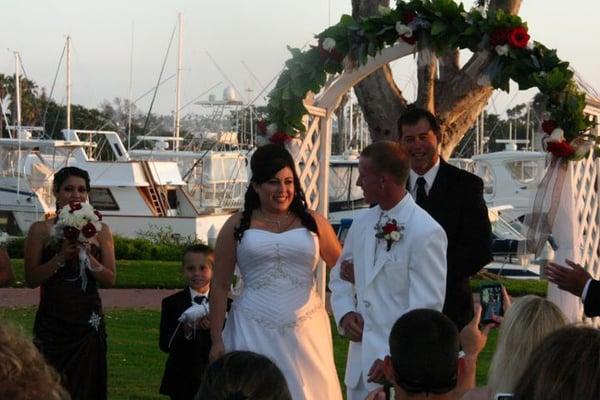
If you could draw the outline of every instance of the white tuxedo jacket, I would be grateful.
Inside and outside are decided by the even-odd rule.
[[[401,316],[412,309],[425,308],[441,311],[444,303],[446,282],[446,258],[447,240],[444,230],[428,213],[416,205],[408,193],[391,211],[389,216],[405,227],[403,238],[391,245],[391,250],[380,252],[384,255],[375,261],[376,240],[374,227],[379,219],[382,210],[377,206],[365,211],[354,220],[346,238],[341,256],[330,274],[331,304],[339,332],[345,334],[339,325],[342,317],[352,311],[357,312],[364,318],[364,326],[362,342],[351,342],[346,367],[345,384],[350,388],[356,387],[362,372],[365,382],[370,368],[377,358],[382,360],[389,352],[388,336],[394,323]],[[347,259],[352,259],[354,263],[355,285],[340,279],[340,263]]]

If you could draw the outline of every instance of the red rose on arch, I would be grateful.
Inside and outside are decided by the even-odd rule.
[[[81,231],[83,235],[87,238],[90,238],[94,236],[97,232],[97,231],[94,225],[90,222],[89,222],[84,226],[83,226]]]
[[[526,28],[522,26],[519,26],[514,28],[509,32],[508,37],[508,42],[512,47],[517,48],[525,48],[530,38],[530,36]]]
[[[63,229],[63,237],[67,239],[73,241],[77,240],[78,237],[80,232],[78,229],[70,226],[65,226]]]
[[[493,31],[490,35],[490,46],[495,47],[499,45],[503,45],[507,43],[510,30],[506,28],[497,28],[497,29]]]
[[[393,222],[389,222],[385,224],[382,229],[384,233],[385,234],[389,234],[392,232],[397,230],[398,229],[396,224]]]
[[[283,132],[277,132],[273,134],[269,140],[271,143],[279,145],[283,145],[291,140],[291,138],[287,133]]]
[[[69,202],[69,208],[70,208],[69,212],[72,213],[75,211],[82,209],[82,206],[80,202],[76,202],[72,201],[73,202]]]
[[[557,157],[561,157],[566,158],[574,154],[575,150],[568,142],[548,142],[546,148],[547,151],[551,153]]]
[[[416,17],[416,15],[413,11],[409,10],[407,10],[403,12],[402,19],[402,23],[406,25],[414,21]]]
[[[553,120],[544,120],[542,124],[542,129],[545,133],[550,134],[558,127],[558,124]]]
[[[407,43],[411,45],[415,44],[417,40],[415,36],[415,34],[413,31],[413,35],[409,37],[405,36],[406,35],[401,36],[401,39]]]

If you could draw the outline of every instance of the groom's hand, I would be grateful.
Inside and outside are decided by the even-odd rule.
[[[346,259],[348,260],[343,260],[340,265],[340,275],[341,279],[354,284],[355,283],[354,272],[354,267],[353,260],[351,259]]]
[[[341,320],[340,324],[346,336],[352,341],[359,342],[362,340],[362,336],[364,324],[364,320],[360,314],[355,312],[348,312]]]

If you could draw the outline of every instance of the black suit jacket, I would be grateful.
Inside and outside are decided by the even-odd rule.
[[[447,261],[448,270],[447,274],[446,295],[443,313],[453,320],[460,331],[473,317],[473,305],[472,294],[469,283],[469,277],[475,274],[492,260],[491,247],[491,227],[488,215],[488,211],[483,196],[483,183],[480,178],[468,172],[455,167],[440,159],[439,169],[428,195],[426,203],[422,206],[444,229],[448,238]]]
[[[161,315],[159,345],[161,350],[169,354],[166,362],[165,369],[159,393],[169,396],[174,399],[193,399],[200,385],[202,376],[208,363],[208,357],[211,346],[210,330],[197,329],[192,339],[186,339],[184,335],[183,326],[178,327],[178,319],[183,312],[193,304],[189,288],[185,289],[163,299],[161,309]],[[175,336],[169,347],[169,341],[176,330]]]
[[[584,312],[587,317],[593,317],[600,316],[600,280],[592,280],[590,283],[584,304]]]

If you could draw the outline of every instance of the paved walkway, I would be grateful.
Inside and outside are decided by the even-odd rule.
[[[131,308],[160,309],[162,299],[167,296],[176,292],[178,289],[99,289],[100,294],[104,308]],[[22,307],[37,306],[39,302],[39,289],[11,288],[2,288],[0,291],[0,307]]]

